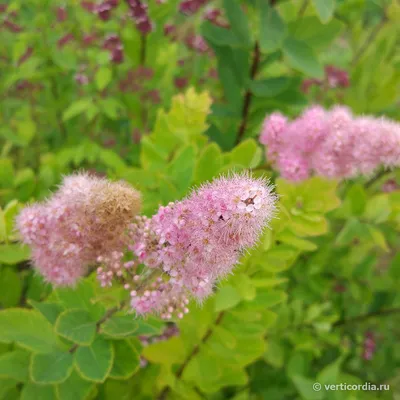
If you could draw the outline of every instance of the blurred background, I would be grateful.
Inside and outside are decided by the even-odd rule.
[[[400,120],[400,57],[399,52],[400,2],[396,0],[110,0],[101,1],[1,0],[0,17],[0,399],[46,400],[51,399],[194,399],[400,399],[399,285],[400,281],[400,173],[393,169],[375,177],[337,183],[314,178],[296,186],[279,179],[257,140],[265,115],[277,110],[293,118],[312,103],[328,107],[338,104],[349,106],[355,115],[370,114]],[[61,304],[64,309],[79,307],[71,298],[92,296],[107,309],[110,301],[96,289],[95,278],[89,277],[76,291],[57,293],[34,272],[29,263],[29,250],[19,244],[13,220],[23,205],[47,197],[64,175],[79,170],[126,181],[144,192],[144,214],[151,215],[159,205],[183,198],[191,188],[226,171],[252,169],[255,175],[274,179],[281,197],[281,214],[253,254],[245,257],[235,276],[222,283],[221,291],[201,308],[196,308],[179,323],[143,322],[130,339],[135,351],[122,374],[84,380],[77,369],[65,378],[32,379],[28,350],[35,352],[43,314],[50,329],[58,314],[51,315],[49,304]],[[312,382],[390,384],[391,391],[313,391]],[[204,343],[210,324],[216,325],[215,342]],[[23,310],[21,319],[11,319],[8,310]],[[123,361],[123,348],[114,349]],[[220,312],[229,314],[220,324]]]

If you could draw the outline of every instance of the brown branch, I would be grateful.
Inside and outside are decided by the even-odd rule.
[[[201,346],[205,344],[211,336],[213,332],[213,327],[220,324],[224,315],[223,311],[218,314],[218,315],[213,325],[207,330],[205,334],[200,341],[192,350],[192,351],[185,360],[177,371],[175,375],[176,379],[180,379],[185,369],[192,359],[199,353]],[[170,387],[166,386],[160,393],[157,399],[160,400],[165,400],[170,391]]]
[[[376,183],[382,179],[383,177],[387,176],[389,177],[391,173],[391,171],[385,170],[381,170],[380,172],[375,175],[375,176],[365,183],[365,187],[367,188],[371,188]]]
[[[337,321],[333,324],[333,327],[336,327],[355,323],[360,322],[376,317],[386,316],[398,313],[400,313],[400,308],[391,308],[393,309],[380,310],[362,315],[346,319],[344,319]]]
[[[240,142],[246,130],[250,109],[252,98],[252,94],[250,88],[248,88],[245,94],[243,106],[242,111],[242,119],[238,131],[236,141],[236,145]],[[251,81],[255,79],[260,62],[261,55],[259,45],[257,41],[254,47],[253,60],[250,72],[250,77]]]
[[[67,131],[65,126],[63,122],[62,115],[59,108],[59,98],[60,98],[57,86],[57,84],[53,77],[51,75],[50,80],[50,88],[55,104],[54,106],[55,112],[56,121],[61,134],[65,140],[66,137],[67,139]],[[52,63],[49,64],[52,65]]]
[[[300,8],[298,13],[298,17],[302,17],[304,14],[308,6],[308,0],[304,0]]]

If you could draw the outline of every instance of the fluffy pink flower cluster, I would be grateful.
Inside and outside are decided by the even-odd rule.
[[[160,208],[153,217],[135,216],[140,209],[140,194],[123,183],[113,183],[86,175],[74,175],[65,179],[58,192],[46,202],[26,207],[18,217],[17,224],[24,242],[31,246],[33,262],[48,281],[56,285],[72,285],[86,272],[89,265],[98,264],[97,273],[98,279],[103,287],[119,284],[130,292],[132,308],[139,314],[156,313],[169,320],[173,315],[181,319],[188,310],[189,297],[194,295],[199,301],[210,295],[216,282],[231,271],[244,250],[254,245],[262,231],[274,214],[276,198],[267,182],[261,179],[254,179],[247,175],[237,175],[227,178],[220,178],[201,187],[186,199]]]
[[[55,285],[73,285],[80,277],[86,273],[89,264],[94,263],[99,255],[125,248],[124,235],[129,223],[139,211],[141,203],[140,194],[129,186],[121,182],[111,183],[106,180],[84,174],[67,176],[58,191],[48,200],[42,203],[37,203],[23,209],[17,219],[17,226],[24,242],[32,248],[32,258],[33,262],[45,279]]]
[[[297,119],[290,121],[280,113],[273,113],[265,119],[260,137],[260,142],[267,146],[267,157],[276,167],[284,178],[294,181],[301,181],[307,179],[312,173],[332,179],[343,179],[355,177],[361,175],[371,175],[381,166],[388,168],[400,166],[400,124],[384,118],[378,118],[367,116],[355,117],[347,107],[337,106],[330,110],[326,110],[318,106],[312,106],[304,111]]]
[[[167,319],[174,313],[180,318],[187,310],[188,296],[192,295],[200,301],[211,294],[216,281],[230,272],[245,249],[254,245],[263,229],[268,224],[274,213],[276,197],[264,180],[253,179],[246,175],[236,175],[229,178],[221,178],[203,186],[186,199],[160,208],[152,218],[138,217],[136,223],[131,225],[131,235],[133,244],[130,248],[142,263],[154,271],[156,277],[151,284],[131,292],[133,308],[140,314],[151,312],[157,312]]]

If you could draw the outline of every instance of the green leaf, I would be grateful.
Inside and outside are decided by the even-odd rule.
[[[246,82],[244,81],[243,72],[244,69],[239,61],[244,58],[241,49],[235,49],[224,46],[216,46],[212,46],[217,59],[218,74],[224,91],[224,95],[227,103],[225,107],[214,105],[213,108],[214,114],[216,109],[220,111],[223,116],[227,114],[234,119],[232,120],[225,117],[221,120],[229,122],[231,126],[235,125],[236,120],[238,121],[240,117],[240,111],[242,107],[242,90]],[[222,146],[224,144],[218,143]],[[229,139],[225,139],[226,142]]]
[[[218,46],[240,47],[245,44],[231,31],[215,25],[208,21],[205,21],[201,27],[201,31],[202,35],[210,44]]]
[[[0,208],[0,240],[1,242],[6,241],[8,236],[7,234],[6,221],[4,213],[1,207]]]
[[[114,358],[114,351],[111,342],[100,337],[97,337],[93,343],[89,346],[79,347],[75,355],[75,364],[78,371],[82,377],[88,380],[98,382],[104,382],[111,370]]]
[[[350,244],[353,240],[358,239],[365,235],[365,228],[363,224],[361,224],[359,220],[355,218],[351,218],[346,221],[344,226],[337,236],[336,239],[336,244],[340,246],[345,246]]]
[[[290,222],[290,227],[294,233],[300,236],[316,236],[321,235],[327,232],[328,228],[327,221],[322,216],[318,219],[312,220],[307,218],[306,219],[307,215],[301,215],[297,216],[293,216]]]
[[[196,183],[200,183],[209,180],[215,176],[220,169],[222,165],[222,155],[221,151],[219,147],[216,143],[211,143],[205,147],[203,151],[197,161],[195,169],[195,177],[194,179]]]
[[[324,76],[324,72],[322,67],[312,49],[308,46],[306,42],[300,41],[291,37],[285,39],[283,46],[283,52],[287,59],[290,65],[294,68],[299,70],[307,75],[318,78],[322,78]]]
[[[118,100],[116,98],[112,98],[108,97],[109,98],[100,99],[99,102],[100,107],[103,113],[109,118],[113,120],[114,120],[118,119],[119,115],[119,114],[124,108],[123,104]]]
[[[36,131],[36,125],[32,120],[28,119],[28,120],[18,122],[16,125],[18,136],[21,139],[21,143],[25,146],[29,144],[32,140],[35,135]]]
[[[254,139],[246,139],[233,149],[230,154],[230,160],[232,164],[240,165],[246,168],[253,168],[257,166],[261,160],[261,155],[259,152],[260,149]]]
[[[384,233],[376,227],[372,225],[366,225],[366,227],[374,244],[376,244],[378,247],[387,252],[389,249]]]
[[[116,171],[122,170],[126,168],[126,165],[122,159],[114,152],[110,150],[102,150],[99,155],[99,161],[103,162],[106,166],[115,170]]]
[[[127,341],[123,340],[113,341],[114,353],[115,355],[112,369],[110,373],[110,377],[116,379],[128,379],[139,369],[140,365],[140,355],[136,351]]]
[[[361,184],[356,184],[351,186],[351,187],[348,191],[346,198],[346,202],[349,202],[352,214],[356,216],[360,216],[364,211],[366,206],[367,200],[367,196],[366,192],[364,188]]]
[[[30,299],[29,303],[37,310],[53,325],[54,325],[59,315],[63,311],[63,307],[60,304],[56,303],[50,303],[38,302]]]
[[[397,252],[396,254],[391,261],[389,268],[389,274],[391,278],[396,280],[400,280],[400,252]]]
[[[16,306],[19,302],[21,296],[22,290],[22,282],[19,275],[14,268],[8,267],[4,267],[0,269],[0,304],[4,307],[11,307]]]
[[[190,185],[193,177],[195,161],[195,150],[193,145],[182,147],[171,162],[168,168],[169,174],[173,180],[180,193],[185,193]]]
[[[161,334],[165,327],[165,325],[156,320],[151,320],[147,319],[146,321],[144,320],[137,320],[138,327],[136,331],[136,335],[140,336],[141,335],[157,335]]]
[[[343,357],[339,357],[338,359],[331,363],[326,366],[318,373],[316,381],[322,385],[333,384],[337,383],[337,380],[339,376],[341,363],[343,362]]]
[[[223,343],[226,347],[230,349],[234,349],[237,343],[237,341],[234,334],[228,330],[220,326],[215,326],[213,329],[213,336],[219,341]]]
[[[62,305],[67,309],[84,309],[88,311],[94,319],[98,319],[102,317],[106,309],[99,303],[93,304],[93,298],[95,297],[95,293],[92,281],[86,280],[80,282],[73,288],[58,288],[55,292],[56,296],[59,300]]]
[[[12,186],[13,184],[15,172],[12,160],[8,158],[0,158],[0,188],[8,188]]]
[[[4,244],[0,246],[0,263],[7,264],[11,264],[11,265],[20,263],[22,261],[28,260],[30,256],[30,251],[29,247],[24,245],[18,244]]]
[[[223,3],[226,15],[230,23],[231,29],[235,36],[246,46],[251,46],[251,41],[250,34],[247,20],[246,15],[242,9],[238,0],[224,0]]]
[[[277,286],[287,282],[288,278],[280,278],[277,277],[273,278],[258,278],[252,279],[252,284],[257,288],[269,288]]]
[[[232,279],[231,281],[234,286],[240,295],[244,300],[252,300],[255,298],[256,294],[256,289],[251,278],[247,275],[243,273],[236,273]]]
[[[109,319],[101,326],[101,330],[100,332],[114,338],[122,338],[126,337],[131,336],[137,331],[139,324],[134,320],[132,315],[124,315],[122,316],[114,316]]]
[[[65,381],[71,373],[73,366],[73,356],[70,352],[55,351],[51,353],[41,354],[33,354],[31,360],[30,373],[32,381],[39,384],[50,384],[59,383]]]
[[[8,398],[10,394],[10,393],[15,392],[18,383],[16,380],[7,378],[5,379],[1,379],[0,377],[0,399],[3,400],[9,400]],[[15,396],[15,400],[19,397]]]
[[[295,376],[291,376],[291,378],[298,391],[303,399],[308,400],[321,400],[323,397],[324,393],[322,392],[316,391],[313,389],[313,385],[315,382],[310,379],[303,376],[297,375],[293,375]]]
[[[112,79],[112,70],[106,67],[102,67],[96,72],[95,77],[95,81],[97,88],[97,89],[101,91],[105,89],[111,81]]]
[[[38,385],[31,383],[27,383],[23,388],[21,392],[21,400],[55,400],[55,393],[53,385]]]
[[[386,194],[378,194],[369,199],[365,211],[364,216],[368,221],[376,223],[380,223],[385,222],[388,218],[391,212],[391,205],[389,200],[389,196]]]
[[[215,311],[218,312],[228,309],[232,308],[238,304],[241,300],[241,297],[237,290],[233,286],[226,285],[221,288],[217,293],[215,297]]]
[[[96,332],[96,323],[86,310],[78,309],[71,310],[67,310],[61,313],[56,321],[55,328],[56,333],[65,338],[80,345],[88,345],[93,342]]]
[[[300,250],[305,251],[313,251],[317,249],[318,247],[313,242],[303,239],[300,238],[293,233],[288,229],[286,229],[278,234],[276,239],[286,244],[288,244]]]
[[[264,310],[266,308],[272,307],[280,303],[285,301],[287,299],[287,295],[285,292],[276,290],[270,290],[268,291],[257,291],[256,303],[263,306]]]
[[[336,0],[313,0],[313,3],[319,17],[322,22],[325,23],[329,21],[332,17],[335,9],[335,4]]]
[[[150,361],[159,364],[171,365],[176,363],[180,363],[184,361],[186,355],[186,351],[184,345],[182,337],[175,336],[165,341],[159,342],[154,343],[144,348],[143,353],[144,357]]]
[[[6,206],[3,211],[0,212],[1,220],[0,225],[3,225],[1,229],[4,236],[2,238],[0,235],[0,241],[4,241],[8,238],[12,237],[14,233],[14,227],[15,219],[21,208],[21,204],[16,200],[11,200]]]
[[[17,193],[17,197],[22,201],[28,201],[32,195],[35,189],[36,185],[36,179],[35,174],[33,170],[29,168],[24,168],[19,170],[14,180],[14,186]]]
[[[57,385],[56,388],[57,400],[86,400],[88,397],[94,386],[94,383],[88,381],[81,378],[79,374],[74,370],[68,378],[63,382]]]
[[[268,342],[267,350],[264,355],[264,359],[275,368],[279,369],[283,367],[285,359],[285,353],[283,344],[278,340],[273,340],[269,339]]]
[[[346,25],[342,22],[333,18],[328,24],[322,24],[318,18],[314,16],[308,16],[294,21],[289,24],[289,30],[291,35],[297,37],[295,38],[306,43],[311,47],[317,50],[321,50],[327,48],[340,33]]]
[[[74,102],[64,111],[63,116],[63,121],[67,121],[79,115],[84,113],[88,109],[90,108],[93,103],[92,98],[88,97],[77,100],[77,101]]]
[[[289,86],[292,80],[290,78],[282,76],[283,77],[278,77],[272,78],[256,81],[252,81],[250,88],[252,92],[255,96],[268,98],[273,97],[286,90]]]
[[[52,327],[44,317],[36,311],[24,309],[8,309],[0,311],[0,326],[2,327],[0,330],[0,342],[10,343],[15,342],[26,349],[43,353],[51,351],[56,347],[56,337],[53,331]]]
[[[286,27],[285,23],[280,16],[278,12],[275,8],[269,6],[267,2],[263,1],[259,1],[260,11],[260,25],[259,29],[260,35],[259,39],[261,51],[264,53],[268,53],[280,48],[286,35]]]
[[[0,356],[0,378],[11,378],[16,380],[19,382],[27,382],[29,379],[29,365],[30,355],[28,352],[21,350],[13,350],[15,351],[5,353]]]

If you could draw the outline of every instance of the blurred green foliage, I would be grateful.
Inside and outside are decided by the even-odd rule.
[[[355,113],[373,113],[399,119],[399,49],[400,6],[397,0],[303,0],[299,1],[215,0],[191,17],[178,12],[179,0],[148,1],[153,30],[146,36],[136,29],[122,0],[106,22],[74,0],[64,4],[56,0],[13,0],[0,9],[0,126],[0,399],[44,400],[125,399],[269,399],[392,399],[400,397],[399,293],[400,174],[396,170],[368,181],[336,182],[313,178],[298,186],[284,181],[273,172],[256,140],[265,113],[277,110],[293,116],[309,103],[317,102],[327,106],[338,103],[349,105]],[[44,198],[59,183],[62,175],[82,168],[116,179],[124,179],[143,192],[145,214],[150,215],[161,205],[185,197],[190,189],[222,173],[252,169],[254,175],[272,178],[280,197],[279,214],[258,244],[205,304],[191,306],[191,312],[176,324],[180,333],[169,338],[162,336],[167,324],[157,318],[135,319],[122,309],[127,297],[122,289],[100,289],[93,274],[72,289],[52,289],[29,267],[29,249],[20,245],[12,222],[24,203]],[[313,391],[313,382],[358,384],[366,382],[391,384],[391,391]],[[326,66],[332,64],[348,73],[349,87],[327,87]],[[123,45],[123,62],[114,62],[105,43],[115,33]],[[221,23],[217,24],[201,16],[210,6],[222,10]],[[373,337],[374,356],[365,357],[366,340]],[[303,89],[306,80],[321,82],[309,91]],[[190,44],[202,37],[202,50]],[[395,191],[381,190],[389,180]]]

